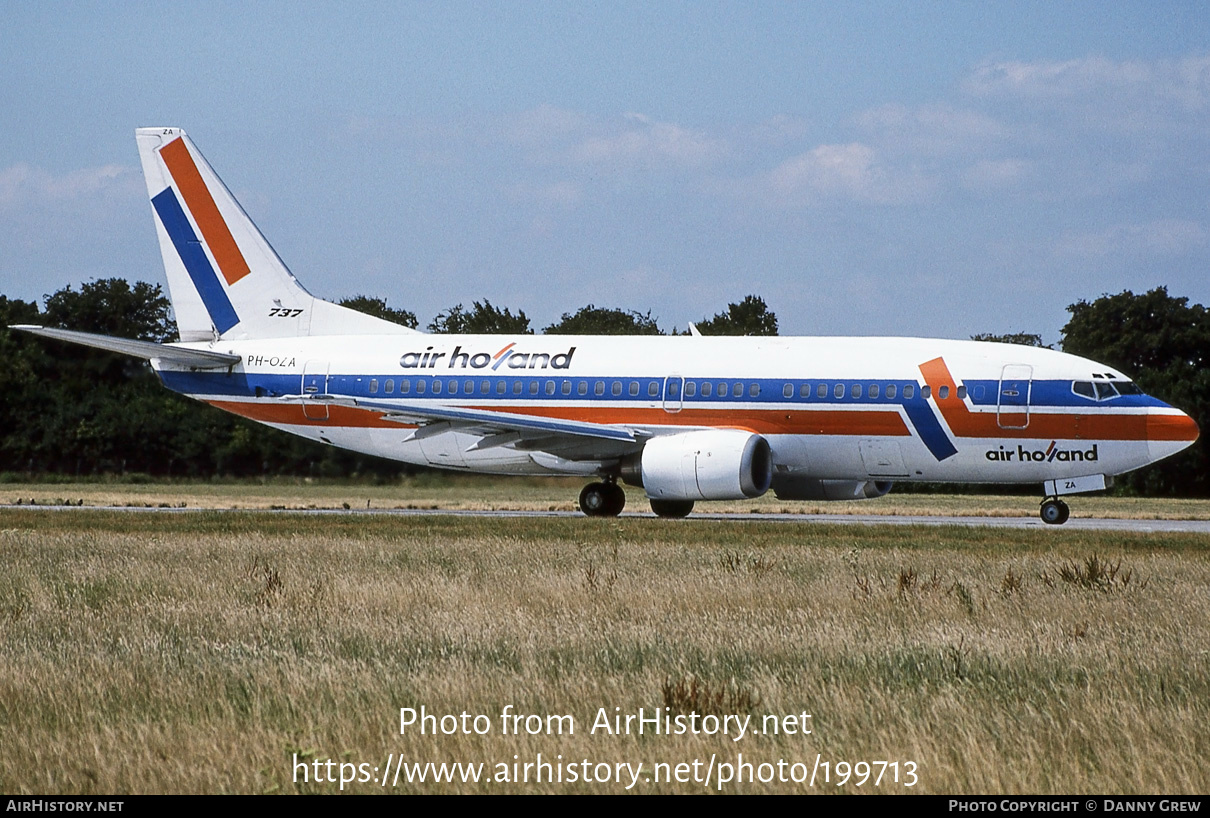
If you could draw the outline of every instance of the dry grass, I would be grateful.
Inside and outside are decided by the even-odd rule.
[[[337,790],[336,784],[295,783],[292,758],[381,765],[392,752],[419,761],[508,762],[531,759],[691,763],[694,759],[823,761],[915,760],[922,792],[1087,793],[1210,792],[1210,655],[1210,539],[1198,535],[807,526],[630,519],[488,519],[214,514],[138,515],[99,511],[65,514],[0,508],[0,737],[0,791],[11,793],[301,792]],[[764,715],[812,714],[810,735],[728,737],[588,734],[600,707],[610,716],[666,706]],[[399,735],[399,708],[423,706],[430,713],[487,714],[490,735]],[[620,792],[619,784],[492,784],[399,785],[400,792]],[[519,714],[573,715],[575,735],[500,736],[499,715],[508,704]],[[638,784],[640,792],[697,792],[701,784]],[[802,791],[804,785],[745,783],[728,791]],[[379,792],[378,784],[360,783],[345,790]]]
[[[583,480],[554,478],[505,478],[464,475],[433,474],[399,480],[398,484],[377,486],[315,480],[277,480],[260,483],[160,483],[138,484],[94,483],[32,484],[12,483],[0,485],[0,504],[79,505],[94,507],[163,507],[201,509],[405,509],[575,511]],[[886,497],[856,502],[784,502],[769,494],[756,500],[699,503],[699,511],[720,513],[920,515],[994,517],[1037,517],[1040,498],[1034,496],[893,494]],[[1071,499],[1072,517],[1210,520],[1210,501],[1082,495]],[[650,511],[642,490],[627,486],[627,511]]]

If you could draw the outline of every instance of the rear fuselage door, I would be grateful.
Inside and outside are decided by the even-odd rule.
[[[999,388],[997,410],[997,422],[1001,429],[1023,429],[1029,426],[1029,417],[1030,395],[1032,383],[1032,366],[1017,364],[1008,364],[1003,367]]]
[[[329,362],[320,360],[308,360],[304,365],[301,388],[302,395],[306,398],[318,395],[326,395],[328,391],[327,387]],[[329,416],[329,408],[327,403],[303,400],[304,417],[315,420],[326,420]]]

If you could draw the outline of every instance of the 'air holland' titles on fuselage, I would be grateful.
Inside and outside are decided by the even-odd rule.
[[[542,352],[526,352],[517,350],[515,342],[508,344],[495,353],[464,351],[462,345],[458,345],[450,353],[433,351],[435,346],[428,346],[424,351],[404,353],[400,359],[400,366],[404,369],[485,369],[498,370],[503,366],[508,369],[549,369],[564,370],[569,369],[576,347],[571,345],[566,352],[553,354]]]

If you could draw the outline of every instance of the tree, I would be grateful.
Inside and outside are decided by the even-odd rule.
[[[44,321],[51,326],[148,341],[163,342],[175,339],[176,334],[171,317],[171,306],[160,285],[137,281],[133,287],[124,279],[112,278],[83,283],[79,292],[75,292],[70,285],[46,297]]]
[[[660,335],[664,334],[659,328],[656,320],[652,318],[649,311],[645,314],[634,311],[627,311],[620,309],[598,308],[591,304],[582,308],[573,314],[564,313],[560,321],[543,329],[543,334],[567,335],[571,334],[588,335]]]
[[[339,305],[404,326],[414,329],[419,325],[415,314],[407,310],[389,308],[385,299],[371,297],[363,295],[358,295],[339,300]]]
[[[1043,344],[1041,335],[1021,332],[1004,334],[981,333],[971,336],[971,340],[986,342],[1002,343],[1047,348],[1053,347]]]
[[[774,336],[778,334],[778,322],[774,313],[770,311],[762,298],[750,294],[737,304],[730,303],[726,312],[716,314],[713,318],[698,321],[696,325],[702,335]]]
[[[529,321],[524,312],[519,310],[514,316],[508,308],[502,310],[492,305],[486,298],[483,302],[474,302],[472,311],[467,312],[461,303],[442,312],[427,326],[430,331],[438,333],[461,334],[533,334]]]
[[[1130,291],[1069,305],[1070,319],[1062,331],[1062,350],[1115,367],[1133,378],[1143,390],[1189,413],[1205,431],[1210,420],[1210,369],[1205,356],[1210,347],[1210,324],[1205,306],[1189,303],[1186,297],[1171,297],[1163,286],[1138,296]],[[1118,480],[1133,489],[1148,494],[1210,496],[1210,452],[1205,434],[1198,443],[1178,456]]]

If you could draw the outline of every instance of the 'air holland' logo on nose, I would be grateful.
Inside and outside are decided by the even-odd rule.
[[[495,353],[464,351],[461,345],[456,346],[451,353],[433,351],[435,347],[429,346],[424,351],[404,353],[400,360],[400,366],[405,369],[437,369],[440,363],[442,369],[499,369],[503,366],[508,369],[549,369],[568,370],[577,347],[569,347],[566,352],[553,354],[542,352],[529,352],[517,351],[515,342],[507,345]]]
[[[1097,444],[1093,444],[1091,448],[1086,450],[1072,449],[1059,449],[1056,441],[1052,440],[1046,449],[1028,449],[1023,445],[1018,444],[1015,450],[1000,444],[999,449],[986,450],[985,457],[989,462],[1096,462],[1099,456]]]

